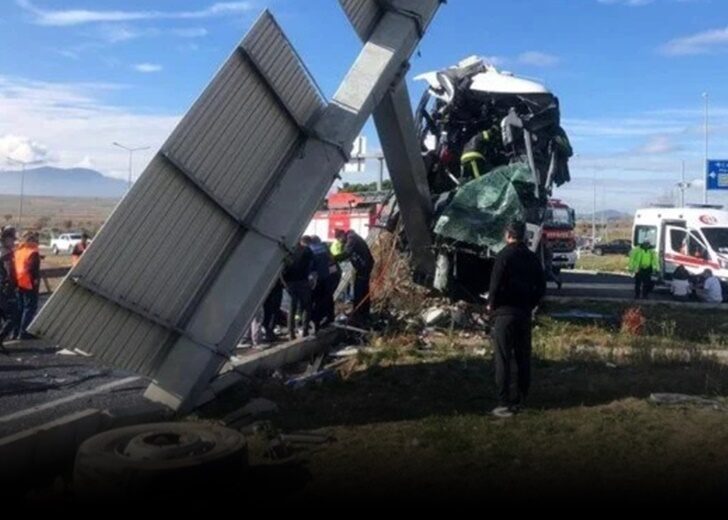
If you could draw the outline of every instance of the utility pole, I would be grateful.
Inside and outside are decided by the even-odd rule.
[[[21,229],[23,213],[24,189],[24,180],[26,167],[41,164],[44,162],[41,160],[27,161],[23,161],[7,156],[6,158],[9,163],[19,165],[21,168],[21,178],[19,204],[19,209],[18,218],[16,226],[19,232]]]
[[[375,160],[375,159],[379,161],[379,168],[377,186],[377,191],[382,191],[384,177],[385,157],[383,153],[379,152],[380,153],[364,154],[358,154],[351,157],[351,161],[354,162],[355,161],[360,164],[362,163],[366,164],[366,160]],[[363,169],[366,170],[366,165]]]
[[[704,100],[704,137],[705,141],[704,160],[704,186],[703,203],[708,204],[708,176],[709,146],[709,95],[707,92],[703,92],[702,96]]]
[[[596,173],[594,173],[593,178],[593,200],[592,223],[592,249],[596,244],[596,218],[597,196]]]
[[[134,152],[141,151],[149,149],[149,146],[142,147],[138,147],[134,148],[128,147],[117,142],[113,142],[112,144],[128,152],[129,156],[128,163],[128,189],[131,189],[132,181],[132,172],[133,156]]]
[[[378,180],[377,189],[378,191],[382,191],[383,187],[384,165],[385,158],[382,154],[378,159],[379,163],[379,176]]]

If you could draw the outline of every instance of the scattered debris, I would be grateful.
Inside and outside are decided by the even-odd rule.
[[[318,354],[312,363],[308,365],[305,372],[304,371],[304,376],[309,376],[314,374],[320,371],[323,361],[325,357],[325,354]]]
[[[303,388],[307,384],[311,382],[321,382],[335,379],[337,376],[335,371],[330,369],[324,369],[311,374],[294,377],[287,380],[285,384],[288,387],[295,389]]]
[[[332,327],[339,329],[357,333],[365,335],[371,334],[371,331],[363,329],[349,325],[341,323],[332,323]]]
[[[622,317],[621,328],[622,332],[636,336],[642,335],[645,331],[646,319],[642,311],[639,307],[632,307],[625,311]]]
[[[349,346],[334,352],[330,356],[337,358],[344,358],[348,357],[355,356],[360,352],[360,348],[353,346]]]
[[[687,405],[691,405],[707,407],[711,407],[717,409],[723,408],[721,403],[717,400],[704,398],[702,397],[676,393],[654,393],[650,395],[649,401],[658,405],[674,406]]]
[[[433,307],[434,308],[427,309],[422,315],[423,321],[426,326],[431,326],[443,323],[445,319],[449,317],[449,313],[445,309]]]

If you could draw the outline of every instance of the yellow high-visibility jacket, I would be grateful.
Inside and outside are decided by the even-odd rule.
[[[655,250],[651,248],[646,250],[640,246],[633,248],[630,254],[629,261],[629,271],[634,273],[642,269],[652,268],[655,272],[659,271],[660,267],[658,256]]]

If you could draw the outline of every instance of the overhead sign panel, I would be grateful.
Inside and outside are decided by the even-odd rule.
[[[709,160],[707,164],[707,176],[706,178],[707,190],[712,191],[728,190],[728,160]]]
[[[228,59],[103,227],[79,262],[36,319],[31,330],[68,347],[82,349],[109,363],[153,377],[179,336],[191,336],[185,327],[220,266],[247,231],[245,224],[260,198],[275,181],[281,167],[300,146],[307,125],[326,105],[271,15],[266,11]],[[196,337],[191,339],[207,349],[217,348]]]

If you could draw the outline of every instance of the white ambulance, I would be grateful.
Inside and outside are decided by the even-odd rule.
[[[700,274],[706,269],[711,269],[714,275],[721,279],[724,284],[728,282],[728,211],[723,210],[722,206],[700,205],[690,205],[682,208],[668,207],[655,207],[638,210],[635,215],[632,242],[636,246],[648,241],[653,245],[658,253],[662,269],[661,279],[670,280],[675,269],[681,264],[692,274]]]

